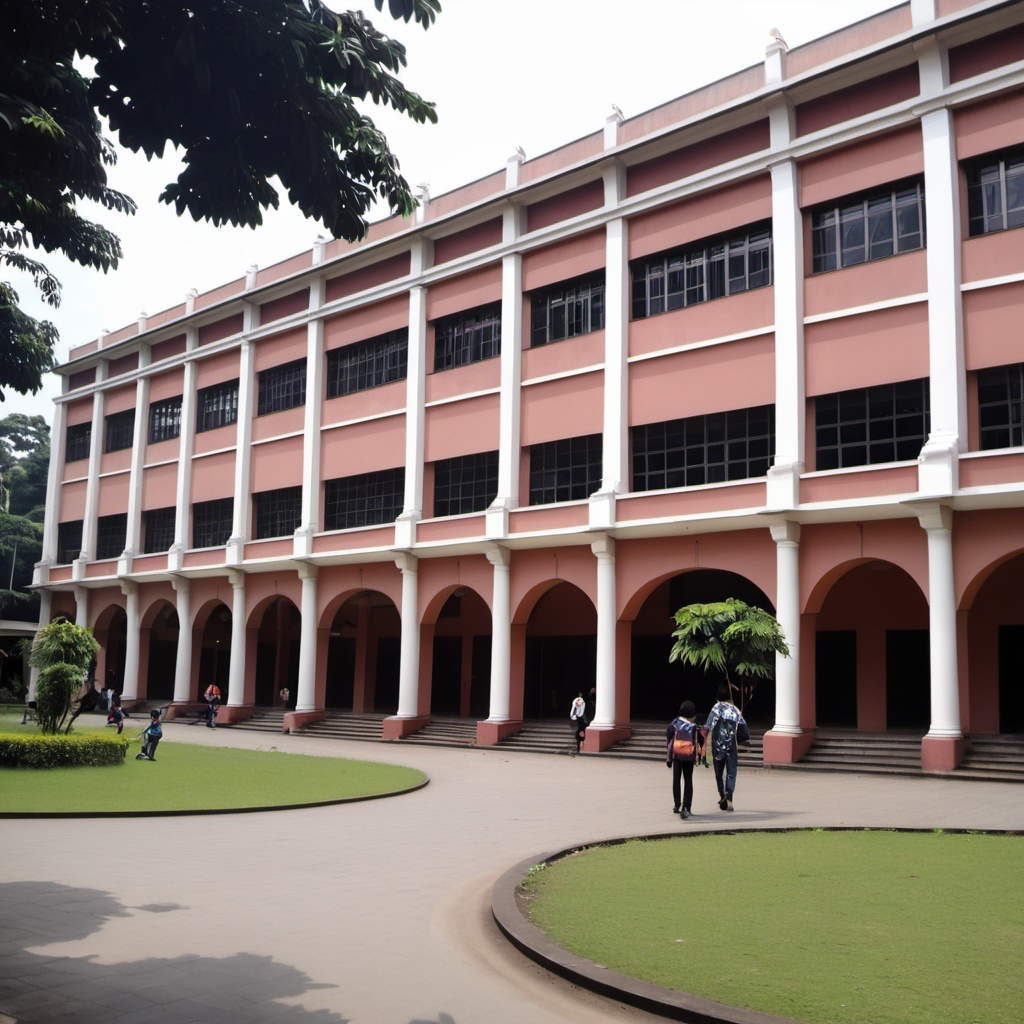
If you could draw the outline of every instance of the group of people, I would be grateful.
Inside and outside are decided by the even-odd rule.
[[[693,797],[693,769],[698,762],[707,765],[707,748],[710,744],[719,799],[718,807],[724,811],[733,812],[733,796],[736,784],[739,746],[749,742],[749,732],[742,712],[731,700],[732,694],[728,683],[723,683],[717,694],[718,699],[712,708],[704,725],[698,725],[695,720],[696,708],[692,700],[683,700],[678,715],[668,726],[666,732],[667,743],[666,762],[672,771],[673,813],[684,819],[690,817]]]

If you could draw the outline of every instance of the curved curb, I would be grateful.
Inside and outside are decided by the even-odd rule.
[[[314,808],[375,800],[404,795],[421,789],[429,783],[429,777],[425,777],[422,782],[412,786],[380,793],[308,802],[239,807],[196,809],[98,811],[38,812],[29,811],[19,812],[0,812],[0,819],[64,819],[87,818],[149,818],[257,813]]]
[[[698,1024],[801,1024],[793,1019],[758,1011],[731,1006],[638,980],[611,970],[571,952],[555,942],[528,920],[521,910],[517,897],[521,884],[533,868],[594,847],[619,845],[632,840],[686,839],[697,836],[818,831],[814,826],[797,828],[711,829],[685,833],[667,832],[636,836],[626,836],[580,844],[537,858],[527,858],[502,874],[492,888],[491,906],[493,919],[504,936],[526,956],[544,968],[575,984],[615,1000],[670,1019]],[[841,826],[823,827],[823,831],[880,831],[918,833],[932,833],[930,828]],[[1018,833],[1013,830],[967,829],[941,829],[950,834],[980,833],[1005,835]]]

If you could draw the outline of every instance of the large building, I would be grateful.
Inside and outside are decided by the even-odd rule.
[[[667,662],[673,611],[683,603],[737,597],[775,611],[793,650],[749,705],[763,726],[766,762],[799,761],[821,727],[918,731],[926,771],[956,767],[970,736],[1024,729],[1024,223],[1024,3],[914,0],[795,50],[774,37],[762,62],[629,120],[613,114],[598,132],[426,202],[414,218],[380,221],[358,245],[332,241],[76,348],[60,368],[44,551],[37,575],[45,618],[61,613],[93,628],[103,645],[97,679],[131,697],[193,705],[213,679],[225,690],[228,721],[288,699],[290,729],[335,710],[384,713],[383,737],[407,736],[437,715],[472,718],[480,745],[498,742],[531,719],[566,714],[570,697],[596,686],[596,712],[586,747],[600,751],[628,736],[633,721],[671,717],[683,695],[710,704],[709,684]]]

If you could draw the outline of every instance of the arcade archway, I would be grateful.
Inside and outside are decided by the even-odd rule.
[[[327,649],[325,693],[325,708],[359,713],[371,711],[393,714],[398,706],[401,622],[397,608],[389,597],[377,591],[365,590],[351,596],[340,605],[331,619]]]

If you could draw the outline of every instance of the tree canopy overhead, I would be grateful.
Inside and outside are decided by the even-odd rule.
[[[107,169],[116,159],[113,144],[102,135],[101,114],[124,148],[159,158],[168,144],[181,150],[185,168],[158,198],[194,218],[246,226],[261,225],[264,210],[279,206],[276,178],[293,204],[337,237],[354,241],[365,233],[370,205],[380,197],[398,214],[409,214],[416,202],[386,139],[362,109],[364,102],[389,106],[418,122],[436,121],[435,106],[404,86],[397,76],[406,65],[405,47],[381,32],[358,11],[335,12],[320,0],[3,0],[0,40],[0,262],[30,273],[45,302],[60,304],[60,282],[26,250],[61,251],[72,261],[106,271],[115,268],[122,254],[117,235],[80,215],[77,203],[87,199],[115,212],[135,212],[134,200],[108,186]],[[23,313],[13,288],[0,280],[0,387],[35,393],[51,364],[56,329]],[[439,0],[386,0],[390,16],[429,27],[440,10]]]

